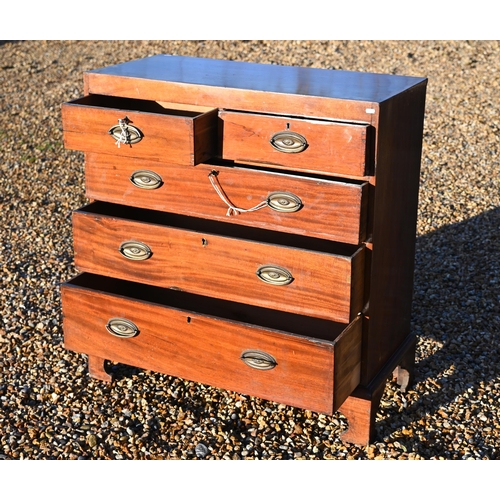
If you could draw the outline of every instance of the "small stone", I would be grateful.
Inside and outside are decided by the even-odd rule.
[[[208,448],[202,443],[199,443],[195,448],[195,452],[197,457],[199,458],[203,458],[207,456],[209,452]]]

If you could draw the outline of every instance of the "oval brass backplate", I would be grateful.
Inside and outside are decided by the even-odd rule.
[[[160,175],[152,171],[146,170],[137,170],[132,173],[130,180],[135,186],[142,189],[151,190],[158,189],[163,183],[162,179]]]
[[[298,211],[302,208],[302,203],[301,199],[297,196],[291,193],[285,192],[274,192],[269,195],[267,200],[268,206],[272,209],[279,212],[283,212],[290,213]]]
[[[260,370],[269,370],[274,368],[277,364],[276,359],[271,355],[265,352],[257,350],[245,350],[240,357],[240,358],[246,365],[252,368]]]
[[[138,327],[131,321],[123,318],[111,318],[106,325],[106,328],[109,333],[117,337],[122,338],[130,338],[134,337],[138,335],[139,331]]]
[[[308,145],[305,137],[295,132],[289,130],[285,130],[277,133],[272,136],[270,143],[277,151],[287,153],[299,153],[305,150]]]
[[[141,242],[135,241],[127,241],[120,244],[119,250],[122,255],[128,259],[133,260],[146,260],[152,256],[152,252],[149,246]]]
[[[141,141],[143,137],[143,133],[136,127],[132,125],[130,125],[128,117],[122,119],[118,119],[118,124],[111,127],[108,132],[116,141],[116,145],[123,144],[135,144]]]
[[[290,284],[294,279],[291,273],[286,269],[278,266],[268,265],[260,266],[256,272],[259,279],[269,284],[281,286]]]

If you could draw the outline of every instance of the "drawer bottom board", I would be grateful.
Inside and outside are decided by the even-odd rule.
[[[65,347],[76,352],[156,371],[206,384],[331,415],[359,384],[362,322],[360,316],[348,325],[253,307],[84,273],[65,284],[61,287]],[[125,319],[137,327],[138,333],[131,338],[119,338],[108,331],[111,318]],[[261,369],[248,366],[241,358],[251,359],[255,352],[271,355],[277,363],[269,369]]]

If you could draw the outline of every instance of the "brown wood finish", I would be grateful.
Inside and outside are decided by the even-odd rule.
[[[324,341],[261,328],[187,310],[179,310],[160,304],[149,303],[70,284],[62,286],[65,339],[65,348],[89,354],[90,358],[107,359],[161,372],[248,394],[330,414],[337,409],[358,382],[352,370],[359,372],[361,322],[359,317],[334,341]],[[250,349],[256,349],[272,355],[278,364],[270,370],[260,370],[249,367],[240,358],[243,352]],[[107,332],[106,324],[113,317],[126,318],[138,327],[140,333],[131,339],[118,338]]]
[[[278,168],[324,174],[345,174],[355,176],[365,176],[367,150],[367,125],[346,124],[332,121],[304,120],[290,118],[220,111],[219,115],[222,120],[222,158],[238,161],[265,163]],[[278,151],[269,143],[275,134],[284,131],[298,133],[307,140],[307,148],[301,152],[289,153]]]
[[[333,179],[321,176],[289,175],[277,171],[229,166],[201,164],[194,167],[188,167],[139,159],[88,153],[86,157],[86,193],[88,198],[150,209],[189,215],[249,226],[258,227],[355,244],[363,241],[365,237],[367,194],[368,183]],[[281,191],[295,194],[301,199],[303,206],[297,213],[281,213],[267,207],[257,211],[228,216],[228,207],[212,187],[208,176],[213,170],[217,171],[219,184],[232,204],[238,208],[249,209],[266,200],[272,192]],[[141,170],[148,170],[161,176],[163,183],[158,189],[148,190],[136,187],[130,180],[132,173]]]
[[[79,270],[169,288],[173,287],[194,293],[333,320],[348,322],[358,313],[363,296],[363,280],[352,280],[353,274],[358,275],[357,268],[364,268],[363,248],[354,251],[352,255],[338,255],[275,244],[270,244],[239,238],[234,238],[188,228],[166,225],[172,217],[164,216],[161,224],[151,220],[138,220],[141,211],[135,211],[136,219],[126,219],[106,214],[104,205],[95,205],[98,209],[81,209],[73,213],[73,224],[75,263]],[[266,265],[278,266],[287,270],[293,275],[291,284],[278,286],[264,282],[256,276],[258,268]],[[146,260],[136,261],[125,258],[119,251],[120,245],[127,241],[136,241],[147,245],[152,250],[152,256]]]
[[[112,154],[118,157],[138,157],[151,160],[172,162],[180,164],[193,165],[209,159],[214,155],[216,147],[217,111],[205,112],[186,111],[165,108],[160,104],[131,99],[124,99],[101,96],[88,96],[62,105],[64,143],[66,148],[98,153]],[[129,119],[131,125],[138,128],[144,136],[141,141],[135,144],[121,144],[119,148],[115,140],[108,132],[110,128],[118,124],[118,120],[126,117]]]
[[[81,270],[116,276],[133,281],[106,286],[108,277],[81,278],[63,290],[67,347],[89,354],[89,368],[95,377],[107,379],[103,361],[107,358],[327,413],[338,407],[349,419],[349,430],[342,439],[365,446],[375,437],[375,416],[387,379],[393,374],[404,387],[413,378],[415,343],[410,326],[416,218],[426,79],[167,56],[156,56],[85,73],[85,106],[65,105],[63,111],[66,147],[87,151],[87,196],[100,201],[80,211],[74,217],[76,261]],[[227,217],[227,207],[208,182],[208,173],[216,169],[220,188],[235,207],[247,209],[263,202],[272,190],[295,193],[304,201],[300,211],[288,214],[274,213],[269,208]],[[123,114],[113,110],[112,101],[131,104],[114,107],[128,109],[135,126],[152,127],[137,146],[118,149],[106,132]],[[242,371],[238,354],[249,338],[284,360],[268,372]],[[110,314],[133,318],[147,327],[135,339],[110,339],[102,323]],[[269,144],[272,134],[288,129],[306,136],[308,147],[301,154],[276,153]],[[260,264],[280,265],[290,270],[295,280],[285,287],[262,283],[254,273]],[[132,263],[118,254],[118,246],[128,239],[143,239],[154,248],[152,258]],[[128,179],[134,170],[149,169],[161,175],[163,183],[158,190],[138,190]],[[164,141],[144,155],[139,150],[148,137],[160,137],[165,131],[176,147]],[[187,296],[198,313],[186,313],[184,300]],[[171,286],[208,297],[168,290]],[[112,122],[104,126],[103,116],[112,115]],[[105,102],[101,109],[90,105]],[[214,358],[204,359],[205,350]]]
[[[410,333],[410,325],[413,283],[416,225],[424,111],[426,86],[425,82],[395,97],[381,107],[380,122],[377,126],[378,134],[376,173],[376,184],[373,191],[373,226],[370,281],[369,332],[366,336],[362,383],[367,384],[374,378],[394,351]]]

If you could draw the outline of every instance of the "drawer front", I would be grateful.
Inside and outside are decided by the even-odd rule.
[[[118,157],[135,157],[159,161],[169,161],[185,165],[193,165],[211,158],[214,154],[217,142],[217,110],[197,111],[164,108],[167,104],[131,99],[91,95],[62,105],[62,114],[64,143],[66,148],[90,152],[112,154]]]
[[[64,342],[67,349],[192,380],[203,383],[329,414],[336,410],[359,382],[361,347],[361,318],[357,318],[352,324],[343,328],[333,341],[315,339],[204,314],[188,309],[191,301],[182,298],[183,310],[160,304],[104,292],[85,286],[79,286],[77,277],[73,282],[62,286],[62,300],[64,320]],[[112,331],[122,320],[123,330],[135,336],[129,338],[119,337]]]
[[[222,157],[229,160],[262,163],[286,169],[297,169],[312,173],[333,174],[360,176],[367,174],[367,137],[369,126],[316,120],[306,120],[222,111],[218,114],[222,120]]]
[[[364,258],[364,248],[354,248],[349,255],[339,255],[227,236],[200,231],[206,223],[188,228],[167,225],[173,218],[168,214],[156,213],[158,219],[146,218],[138,220],[138,214],[150,217],[146,211],[132,210],[133,219],[121,218],[106,210],[122,210],[122,207],[97,203],[73,213],[73,226],[75,262],[79,270],[169,288],[173,287],[185,291],[285,311],[338,321],[347,322],[362,309]],[[188,218],[183,218],[182,223],[195,223]]]
[[[143,208],[170,212],[321,238],[347,243],[358,244],[365,239],[366,212],[368,187],[366,183],[338,182],[326,179],[244,168],[207,165],[203,164],[193,167],[188,167],[110,155],[86,154],[86,193],[88,198]],[[229,210],[229,205],[238,208],[242,211]],[[261,206],[255,211],[243,211]],[[221,194],[216,193],[213,182]]]

